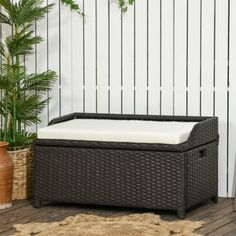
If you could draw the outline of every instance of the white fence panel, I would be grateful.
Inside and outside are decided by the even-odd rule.
[[[174,0],[174,4],[173,8],[174,16],[173,35],[174,33],[174,57],[173,55],[174,61],[174,69],[173,73],[174,81],[174,115],[186,115],[187,109],[186,104],[187,106],[186,98],[187,76],[186,68],[187,62],[187,20],[186,22],[187,16],[187,0],[177,1]]]
[[[140,114],[147,114],[148,109],[147,106],[147,1],[140,0],[136,0],[135,3],[135,58],[135,109],[135,113]]]
[[[215,99],[216,105],[215,110],[216,116],[219,116],[219,132],[220,136],[219,151],[219,195],[222,196],[227,196],[227,165],[228,160],[227,153],[227,69],[228,61],[227,63],[228,39],[228,5],[226,1],[222,0],[218,0],[216,7],[216,49],[215,72]]]
[[[201,115],[206,116],[213,116],[213,89],[214,79],[213,75],[214,67],[214,15],[214,0],[204,1],[200,0],[202,1],[201,28],[201,84]]]
[[[88,112],[96,112],[96,48],[95,43],[96,39],[95,26],[96,17],[95,19],[95,0],[85,0],[84,3],[84,12],[86,16],[85,19],[85,26],[84,24],[85,30],[84,29],[85,36],[84,47],[85,53],[84,51],[85,56],[84,60],[85,66],[85,86],[85,111]]]
[[[230,35],[229,33],[230,39],[230,43],[229,47],[230,51],[229,56],[229,69],[230,67],[229,74],[229,158],[228,167],[229,165],[228,174],[229,177],[228,182],[228,194],[229,196],[233,196],[235,195],[236,187],[236,161],[235,163],[236,157],[236,147],[235,143],[236,139],[236,101],[235,97],[236,93],[236,79],[235,81],[236,73],[236,14],[235,16],[236,8],[236,1],[231,1],[230,10]]]
[[[188,45],[187,51],[188,62],[187,60],[188,66],[187,70],[188,76],[188,102],[187,100],[188,115],[192,116],[190,115],[196,116],[200,115],[200,0],[192,0],[188,1],[188,25],[187,29]]]
[[[48,49],[49,63],[49,67],[50,69],[55,71],[59,76],[59,64],[60,66],[59,59],[59,1],[51,0],[49,0],[49,4],[53,3],[55,4],[53,8],[49,13],[48,27],[48,38],[49,36],[48,43]],[[50,92],[49,95],[51,98],[49,105],[49,120],[59,116],[60,115],[60,111],[59,96],[59,78],[58,77],[58,81],[54,84],[53,88]]]
[[[110,87],[110,107],[109,109],[111,113],[121,113],[122,111],[121,81],[122,80],[121,75],[121,11],[117,8],[117,4],[111,1],[110,6],[110,79],[110,83],[109,81]]]
[[[148,53],[149,57],[149,82],[148,86],[149,96],[149,114],[160,114],[160,93],[161,95],[160,86],[160,27],[160,8],[161,0],[149,0],[149,5],[148,34],[149,32],[148,39],[149,49]],[[155,24],[152,23],[155,22]]]
[[[162,47],[161,56],[161,88],[162,92],[161,103],[161,114],[164,115],[172,115],[173,113],[173,0],[160,0],[162,1],[161,18],[161,38],[162,44],[161,42]]]
[[[97,49],[96,58],[96,74],[97,94],[97,98],[96,96],[97,104],[97,109],[96,111],[100,113],[108,113],[108,63],[109,65],[108,58],[108,32],[109,34],[108,25],[108,1],[102,0],[104,1],[96,0],[96,16],[97,14],[96,21],[96,35],[97,40],[96,43],[96,51]]]
[[[75,112],[82,112],[84,108],[83,101],[84,103],[83,94],[84,89],[83,84],[83,74],[84,76],[83,68],[84,64],[83,57],[84,50],[83,45],[83,20],[82,16],[77,16],[79,15],[75,12],[72,13],[72,17],[71,46],[72,49],[71,54],[71,66],[72,86],[71,84],[72,89],[71,94],[72,92],[72,111]]]
[[[59,57],[60,62],[61,88],[61,115],[64,115],[72,112],[73,97],[72,88],[73,84],[72,77],[72,57],[71,59],[72,51],[72,14],[70,10],[67,6],[63,5],[61,7],[61,15],[60,20],[61,24],[60,31],[60,50],[59,48],[60,58]]]
[[[122,17],[123,35],[123,41],[122,43],[123,47],[122,58],[123,66],[122,64],[123,70],[123,113],[128,114],[132,114],[135,112],[134,109],[134,55],[134,7],[132,6],[125,15],[124,13]]]
[[[43,38],[43,42],[40,43],[37,47],[36,59],[37,69],[36,73],[41,73],[47,70],[48,68],[48,36],[47,32],[48,20],[48,14],[47,16],[36,24],[37,34],[41,36]],[[49,102],[40,115],[41,123],[39,124],[39,128],[42,127],[46,126],[48,122],[49,110]],[[45,99],[46,99],[50,96],[49,95],[48,93],[44,93],[46,94],[42,97]],[[43,3],[46,5],[46,2]]]

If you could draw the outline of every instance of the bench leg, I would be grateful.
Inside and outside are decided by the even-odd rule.
[[[233,201],[233,211],[236,212],[236,191],[235,189],[235,193]]]
[[[34,202],[34,207],[37,208],[41,208],[42,206],[42,201],[40,200],[35,199]]]
[[[218,203],[218,196],[213,197],[211,198],[212,202],[217,203]]]
[[[185,214],[186,212],[184,208],[180,208],[177,210],[177,214],[178,218],[183,219],[185,218]]]

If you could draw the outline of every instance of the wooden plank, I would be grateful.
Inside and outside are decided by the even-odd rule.
[[[219,155],[218,159],[219,173],[218,179],[219,185],[219,196],[227,196],[227,63],[227,44],[228,38],[227,40],[228,30],[228,19],[227,15],[228,11],[228,5],[226,1],[222,0],[218,0],[216,3],[216,44],[215,75],[215,113],[219,118],[219,133],[220,137],[219,146]]]
[[[204,227],[198,230],[198,232],[203,234],[206,235],[216,235],[215,232],[217,232],[220,228],[225,226],[226,225],[236,221],[236,216],[235,212],[231,212],[233,211],[229,212],[227,213],[229,214],[224,214],[224,212],[222,213],[218,219],[212,222],[207,224],[207,227]],[[222,233],[221,235],[223,235]]]
[[[188,111],[188,115],[198,116],[200,113],[200,0],[191,0],[193,1],[188,1],[188,14],[187,41],[188,45],[187,52],[188,62],[187,60],[188,65],[188,69],[187,73],[188,79],[188,105],[187,107]]]
[[[187,75],[186,71],[187,69],[186,65],[187,41],[186,37],[187,29],[187,0],[181,1],[175,1],[174,10],[174,37],[174,94],[174,115],[186,115],[187,111],[186,102],[186,89]]]
[[[75,112],[83,112],[83,49],[83,18],[76,12],[72,12],[72,32],[71,30],[72,35],[71,37],[72,43],[72,49],[73,49],[71,53],[72,59],[72,72],[71,70],[72,76],[72,93],[71,95],[73,99],[72,100],[72,111]],[[81,9],[83,9],[83,1],[80,2]]]
[[[17,222],[21,222],[25,217],[29,217],[28,218],[32,216],[32,214],[35,214],[35,210],[37,209],[33,209],[32,206],[28,205],[23,208],[16,209],[13,215],[11,212],[7,212],[7,213],[1,216],[1,224],[0,231],[1,233],[5,231],[11,227],[12,225],[13,224]]]
[[[0,215],[7,213],[5,212],[14,211],[16,209],[20,208],[27,205],[32,204],[33,200],[34,199],[31,199],[27,200],[14,200],[12,203],[12,207],[10,208],[5,209],[1,210],[0,211]]]
[[[121,113],[122,109],[121,102],[121,11],[117,8],[117,4],[111,1],[110,6],[110,107],[109,109],[111,113]]]
[[[217,233],[222,233],[220,232],[223,228],[224,232],[224,236],[235,236],[236,234],[236,230],[235,225],[236,227],[236,221],[233,222],[232,222],[229,224],[224,226],[224,230],[223,227],[219,229],[220,230],[215,232]]]
[[[84,47],[85,53],[85,62],[84,60],[85,66],[85,112],[96,112],[96,72],[95,74],[96,68],[96,57],[95,52],[96,54],[95,43],[95,19],[96,21],[95,14],[95,1],[93,0],[87,0],[85,1],[84,2],[84,12],[86,16],[85,19],[85,43]]]
[[[140,0],[136,0],[135,3],[135,56],[136,54],[135,63],[135,94],[135,113],[138,114],[147,114],[148,112],[147,101],[147,1]]]
[[[138,209],[134,209],[128,208],[126,209],[114,207],[92,206],[87,205],[69,204],[58,204],[46,203],[42,208],[38,209],[34,209],[32,205],[29,203],[34,199],[31,199],[30,202],[22,201],[18,201],[15,206],[22,204],[21,206],[13,210],[1,215],[0,218],[1,225],[0,226],[0,235],[8,235],[14,233],[14,229],[12,227],[13,224],[23,223],[38,222],[50,222],[62,220],[68,216],[74,215],[80,213],[86,213],[104,216],[107,217],[113,217],[135,213],[139,213],[146,212],[146,210]],[[199,233],[213,235],[223,235],[224,232],[228,234],[231,230],[235,230],[235,224],[234,226],[236,220],[234,212],[232,212],[232,200],[224,198],[225,199],[219,199],[219,203],[215,204],[213,203],[205,204],[190,211],[187,215],[187,220],[202,220],[207,223],[201,228],[197,232]],[[161,214],[161,219],[171,221],[176,220],[176,216],[171,212],[172,213],[165,211],[156,213]],[[27,202],[27,206],[23,204]]]
[[[202,214],[200,215],[195,217],[194,219],[199,220],[204,220],[202,221],[206,222],[206,226],[208,229],[208,225],[209,225],[219,219],[223,217],[222,216],[229,214],[231,211],[232,213],[232,202],[225,202],[228,204],[223,204],[219,207],[209,209],[209,212],[202,212]],[[205,226],[201,227],[204,228]]]
[[[161,114],[164,115],[172,115],[173,113],[173,58],[173,0],[165,0],[163,1],[162,2],[162,32],[161,30],[162,49],[161,56],[162,54],[161,63],[161,82],[162,80],[161,87],[162,93],[161,110]]]
[[[219,198],[219,202],[217,204],[210,201],[207,203],[200,206],[197,206],[196,209],[195,209],[191,211],[187,214],[187,218],[191,220],[200,220],[204,218],[206,218],[211,215],[219,211],[223,208],[228,206],[233,203],[228,199],[224,198],[220,199]]]
[[[61,26],[60,33],[60,53],[61,57],[60,61],[61,73],[61,115],[64,115],[72,112],[73,97],[72,90],[73,85],[72,76],[72,42],[72,14],[70,9],[64,3],[61,7],[61,13],[60,22]]]
[[[49,69],[54,70],[59,76],[59,19],[58,15],[59,11],[59,2],[56,0],[49,0],[48,2],[49,4],[53,3],[55,4],[53,8],[49,13],[49,19],[48,26],[49,24],[48,37],[49,37],[48,44],[49,65]],[[49,95],[51,98],[49,105],[49,120],[59,116],[60,107],[59,98],[59,77],[58,79],[54,85],[52,90],[50,91]]]
[[[135,112],[134,101],[134,47],[134,8],[132,5],[125,14],[124,13],[122,17],[123,33],[123,53],[122,51],[123,59],[123,66],[122,64],[123,70],[123,113],[126,114],[132,114]]]
[[[149,0],[149,25],[148,23],[149,29],[148,28],[149,34],[148,41],[149,47],[149,52],[148,50],[149,58],[149,82],[148,86],[149,96],[149,114],[153,114],[158,115],[160,114],[160,91],[161,93],[160,86],[160,1],[162,0]],[[155,24],[152,23],[155,22]]]
[[[106,0],[102,0],[98,1],[96,0],[96,4],[97,10],[96,9],[97,21],[96,28],[97,36],[96,51],[97,49],[96,64],[97,90],[97,112],[102,113],[108,113],[108,63],[109,65],[108,58],[108,26],[107,28],[108,22],[108,1]]]
[[[236,112],[235,108],[236,106],[236,101],[235,97],[236,91],[236,80],[235,82],[236,70],[235,64],[236,62],[236,43],[235,45],[236,39],[236,17],[235,13],[236,7],[236,3],[235,1],[231,1],[230,10],[230,39],[229,37],[230,42],[229,49],[230,49],[229,60],[229,153],[228,176],[228,195],[229,197],[233,197],[235,196],[236,188],[236,171],[235,173],[236,167],[235,157],[236,149],[235,141],[236,139],[236,120],[235,122]]]
[[[202,7],[201,22],[202,22],[201,33],[201,73],[201,115],[206,116],[213,116],[213,107],[214,109],[213,99],[214,71],[214,15],[214,0],[206,1],[202,1]]]

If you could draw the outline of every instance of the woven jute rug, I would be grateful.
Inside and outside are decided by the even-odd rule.
[[[66,218],[65,220],[59,222],[45,223],[34,223],[13,225],[17,232],[13,236],[27,236],[31,235],[48,236],[59,236],[63,235],[74,236],[170,236],[199,236],[200,234],[193,232],[198,228],[202,226],[204,222],[184,220],[168,221],[161,220],[160,216],[152,213],[145,213],[141,214],[133,214],[124,216],[112,217],[107,218],[94,215],[80,214]]]

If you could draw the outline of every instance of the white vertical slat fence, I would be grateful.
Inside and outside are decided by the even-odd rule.
[[[216,116],[219,116],[219,132],[220,136],[219,155],[219,193],[222,195],[226,195],[230,187],[229,184],[228,168],[234,168],[229,166],[228,159],[233,157],[228,155],[228,129],[227,131],[228,123],[228,96],[227,92],[228,88],[228,66],[228,36],[228,1],[220,0],[216,0],[216,19],[215,26],[216,30],[215,41],[216,39],[215,46],[215,112]]]
[[[228,112],[229,110],[228,119],[229,136],[228,145],[229,149],[228,156],[228,191],[228,195],[230,196],[234,195],[236,186],[236,150],[235,146],[236,136],[236,100],[235,98],[236,94],[236,79],[235,81],[236,73],[236,17],[235,13],[236,9],[236,1],[231,1],[230,4],[229,12],[230,16],[229,35],[229,75],[229,99],[229,107]]]
[[[160,23],[161,22],[160,17],[160,8],[161,0],[149,0],[148,21],[148,82],[148,88],[149,94],[148,92],[149,97],[148,101],[149,105],[149,114],[160,114],[160,99],[161,95],[160,84],[160,72],[161,74],[160,65],[160,55],[161,57],[160,51],[161,47],[160,28],[161,28]],[[154,24],[150,22],[155,22],[155,24]]]
[[[84,107],[83,104],[84,99],[83,98],[84,92],[83,94],[84,89],[83,82],[83,74],[84,76],[83,69],[84,64],[83,57],[84,53],[83,42],[83,22],[84,22],[82,17],[78,17],[78,14],[75,12],[72,13],[72,17],[71,28],[72,26],[71,35],[71,65],[72,87],[71,95],[72,97],[72,111],[78,111],[82,112]],[[65,64],[68,65],[68,63]]]
[[[40,72],[48,68],[57,71],[59,78],[50,94],[51,100],[41,116],[42,120],[40,127],[46,125],[48,121],[57,116],[76,111],[84,112],[175,115],[218,116],[219,120],[220,143],[219,148],[219,196],[234,196],[236,177],[235,171],[236,135],[236,30],[236,2],[231,0],[135,0],[135,5],[130,7],[123,16],[115,1],[109,0],[83,0],[79,1],[85,14],[84,18],[61,4],[59,0],[45,0],[45,4],[55,2],[54,8],[43,21],[36,23],[37,33],[44,37],[45,41],[34,50],[36,54],[26,59],[26,64],[31,72]]]
[[[186,69],[187,63],[187,33],[187,0],[178,1],[174,0],[173,3],[173,77],[173,106],[173,115],[187,115],[186,87],[187,89],[187,73]]]
[[[173,78],[174,80],[173,73],[173,55],[174,57],[173,51],[174,53],[173,46],[173,0],[161,0],[161,35],[160,34],[161,40],[161,76],[161,87],[162,91],[161,108],[161,115],[173,115]]]

